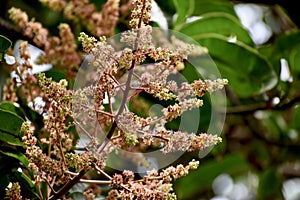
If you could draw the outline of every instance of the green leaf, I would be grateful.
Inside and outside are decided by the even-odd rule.
[[[26,199],[40,199],[40,197],[36,192],[36,186],[32,181],[25,173],[19,171],[17,170],[19,169],[15,168],[10,171],[12,171],[12,175],[10,176],[11,182],[17,182],[19,183],[22,190],[22,196]],[[42,192],[47,190],[42,189]]]
[[[298,79],[296,78],[300,73],[300,68],[299,70],[300,60],[300,43],[299,46],[298,46],[291,51],[290,55],[288,60],[289,62],[291,73],[294,77],[294,78]]]
[[[192,37],[193,36],[205,33],[217,33],[221,34],[225,36],[232,36],[236,37],[239,41],[244,42],[244,43],[249,45],[254,46],[254,44],[247,30],[245,30],[238,19],[231,15],[227,13],[221,12],[214,12],[212,13],[208,13],[201,16],[201,18],[197,20],[190,23],[185,24],[181,26],[177,26],[177,28],[180,32]]]
[[[15,113],[11,111],[0,108],[0,131],[3,131],[12,134],[16,136],[22,136],[20,132],[20,130],[21,126],[24,121],[24,119]]]
[[[158,0],[160,1],[156,1],[156,2],[159,6],[162,11],[163,11],[166,16],[172,16],[176,13],[176,9],[173,1],[172,1]]]
[[[185,22],[186,18],[190,16],[193,12],[194,8],[195,0],[173,0],[177,13],[178,16],[177,16],[175,24],[177,24]]]
[[[31,188],[34,188],[35,186],[35,185],[27,175],[18,171],[16,170],[18,169],[13,169],[12,171],[17,179],[20,180],[21,185],[22,184],[27,185]]]
[[[20,116],[24,119],[25,119],[25,114],[23,113],[25,113],[23,109],[21,107],[17,106],[12,102],[2,102],[0,105],[0,109],[7,110],[5,111],[10,111]]]
[[[4,52],[6,51],[11,47],[12,43],[8,38],[2,35],[0,35],[0,60],[1,62],[4,56]]]
[[[44,72],[46,77],[49,78],[51,77],[53,81],[59,82],[62,79],[66,79],[67,77],[67,72],[66,70],[56,69],[51,69],[49,70],[45,72]]]
[[[290,125],[291,127],[289,128],[292,128],[296,130],[300,130],[300,126],[299,122],[300,116],[300,106],[296,106],[298,107],[294,107],[293,110],[293,115],[292,120]]]
[[[9,178],[7,174],[2,174],[0,177],[0,195],[3,191],[4,192],[5,189],[8,185],[10,181],[9,182]]]
[[[258,192],[258,200],[271,199],[282,199],[283,197],[281,191],[281,185],[282,181],[281,181],[276,173],[276,169],[272,167],[267,169],[261,174],[259,181]]]
[[[21,140],[13,135],[0,131],[0,141],[4,142],[10,145],[17,146],[21,146],[21,147],[25,145],[20,141]]]
[[[215,1],[209,0],[196,0],[195,3],[195,8],[193,14],[194,15],[202,15],[206,13],[213,12],[224,12],[232,15],[237,17],[233,7],[233,3],[228,1],[218,0],[213,0]]]
[[[26,167],[28,166],[29,162],[25,156],[25,155],[21,153],[21,152],[14,149],[9,148],[5,147],[1,147],[0,152],[0,154],[2,154],[16,159],[23,163]]]
[[[220,71],[223,77],[227,78],[230,82],[229,86],[240,96],[245,98],[250,96],[257,95],[268,90],[272,89],[278,82],[278,78],[276,74],[268,60],[264,57],[255,49],[239,41],[229,42],[229,38],[222,35],[213,33],[207,34],[199,34],[192,37],[203,46],[207,47],[210,55]]]
[[[174,182],[177,193],[179,199],[191,199],[194,194],[202,192],[211,189],[211,185],[214,179],[219,175],[223,173],[228,173],[232,175],[241,173],[248,170],[248,164],[246,160],[243,155],[236,154],[238,155],[229,155],[222,160],[218,161],[214,160],[215,161],[205,162],[204,164],[200,164],[199,168],[195,171],[191,171],[188,176],[183,177]]]
[[[290,33],[280,35],[271,46],[267,47],[269,49],[265,55],[269,58],[275,68],[277,72],[280,72],[280,60],[281,58],[285,58],[288,62],[290,66],[293,75],[294,74],[295,75],[300,72],[299,67],[300,61],[299,57],[300,53],[300,31],[296,31],[292,32],[288,32]]]

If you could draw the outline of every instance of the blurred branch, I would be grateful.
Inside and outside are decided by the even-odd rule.
[[[294,97],[293,99],[286,101],[288,97],[286,95],[284,99],[281,99],[281,103],[273,105],[270,101],[266,102],[262,102],[254,104],[246,105],[240,105],[242,104],[240,100],[232,90],[228,88],[226,88],[226,92],[228,97],[235,106],[227,108],[226,110],[226,114],[231,114],[246,115],[242,118],[245,124],[244,125],[248,127],[255,137],[266,142],[267,144],[276,146],[281,147],[295,147],[299,146],[299,143],[291,142],[293,141],[288,141],[274,140],[270,139],[263,134],[265,131],[263,127],[261,125],[258,119],[255,118],[252,114],[257,111],[262,110],[285,110],[291,107],[300,102],[300,95]]]
[[[22,33],[21,29],[18,28],[4,19],[0,17],[0,31],[1,35],[3,35],[7,37],[14,42],[15,41],[20,39],[22,40],[26,40],[33,44],[33,42],[31,38],[29,38],[22,34]]]
[[[298,96],[297,96],[287,102],[274,105],[273,106],[271,102],[261,102],[256,104],[242,105],[235,106],[231,107],[228,107],[226,110],[226,114],[250,114],[256,112],[254,111],[263,110],[285,110],[291,107],[300,102],[300,95]]]

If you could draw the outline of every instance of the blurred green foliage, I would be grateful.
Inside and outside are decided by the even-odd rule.
[[[170,29],[174,29],[191,37],[202,45],[208,48],[210,55],[223,76],[229,80],[229,84],[226,90],[227,94],[227,116],[222,135],[223,143],[214,148],[212,152],[202,160],[199,169],[174,183],[179,199],[194,199],[198,197],[210,198],[214,195],[211,189],[211,184],[216,177],[223,173],[228,173],[234,177],[246,176],[250,172],[256,174],[259,180],[256,190],[257,199],[282,199],[282,184],[287,179],[300,176],[300,170],[289,171],[287,166],[300,165],[300,127],[299,123],[300,111],[298,104],[300,100],[300,32],[297,26],[289,26],[294,20],[278,5],[268,5],[282,30],[275,34],[266,42],[258,47],[252,40],[249,33],[241,23],[234,10],[234,3],[230,1],[208,0],[178,0],[168,1],[156,0],[168,20]],[[0,103],[0,196],[4,193],[4,187],[12,180],[21,180],[28,192],[32,187],[32,183],[28,177],[17,171],[18,167],[27,165],[21,142],[20,127],[26,116],[39,121],[39,114],[28,111],[28,107],[21,105],[21,109],[10,103]],[[3,1],[3,5],[7,9],[12,6],[21,8],[50,30],[51,34],[57,34],[57,25],[64,20],[61,15],[43,7],[38,1],[29,0],[25,1]],[[286,59],[291,75],[291,81],[280,80],[281,66],[281,59]],[[0,57],[10,47],[9,35],[0,36]],[[55,79],[61,79],[63,72],[53,71],[47,73]],[[184,162],[193,157],[197,157],[197,153],[184,155],[178,162]],[[202,17],[188,24],[185,20],[193,15]],[[80,25],[71,24],[76,36],[81,30]],[[104,1],[94,1],[100,9]],[[6,13],[2,13],[1,17],[8,21]],[[193,72],[183,71],[193,76]],[[16,38],[11,37],[14,44]],[[120,23],[120,29],[125,28]],[[172,20],[175,13],[177,18]]]

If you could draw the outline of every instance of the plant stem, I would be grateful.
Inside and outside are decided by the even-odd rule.
[[[131,91],[131,81],[134,74],[133,70],[136,64],[136,60],[134,59],[133,58],[131,65],[131,66],[128,71],[128,75],[126,83],[122,101],[119,109],[117,114],[116,115],[112,125],[108,133],[103,142],[97,150],[98,155],[100,153],[101,153],[110,140],[116,128],[117,128],[118,118],[122,113],[124,110],[126,106],[126,104],[128,100],[129,94],[130,89]],[[143,19],[142,21],[143,16],[146,6],[146,1],[144,0],[142,10],[141,17],[139,20],[137,34],[137,36],[135,40],[134,48],[134,52],[136,52],[138,49],[138,43],[140,35],[140,33],[139,29],[141,28]]]
[[[58,192],[51,197],[50,196],[50,200],[54,199],[52,200],[58,199],[67,193],[74,185],[80,181],[80,180],[85,174],[88,170],[86,169],[82,169],[78,174],[77,176],[76,176],[62,187]]]

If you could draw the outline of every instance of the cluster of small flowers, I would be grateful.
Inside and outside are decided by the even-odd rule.
[[[76,50],[77,50],[76,40],[75,42],[74,36],[68,24],[62,24],[58,25],[60,37],[53,36],[48,38],[48,30],[42,27],[42,24],[33,20],[28,21],[28,15],[24,12],[17,8],[13,7],[8,10],[9,16],[13,22],[19,26],[23,30],[23,34],[33,39],[33,41],[38,47],[44,47],[45,55],[40,56],[39,62],[46,63],[50,63],[55,66],[67,69],[70,74],[72,74],[77,70],[79,65],[81,62],[81,58]]]
[[[39,93],[45,102],[44,113],[45,130],[49,133],[49,138],[41,139],[42,144],[48,145],[49,152],[46,156],[38,146],[29,122],[24,123],[21,130],[24,134],[23,141],[26,146],[26,155],[29,159],[30,163],[29,167],[34,171],[36,183],[45,182],[51,187],[55,184],[60,185],[68,181],[77,180],[70,177],[75,173],[65,173],[71,168],[85,172],[89,170],[92,165],[104,170],[106,155],[95,156],[94,152],[98,154],[106,154],[112,150],[113,146],[107,145],[106,141],[111,141],[116,147],[129,148],[134,151],[147,150],[144,146],[156,145],[157,140],[163,141],[165,145],[157,145],[165,153],[177,151],[188,151],[201,150],[220,142],[222,138],[204,133],[199,134],[168,130],[165,127],[166,123],[180,116],[186,111],[202,106],[203,102],[200,98],[207,92],[211,92],[222,89],[227,83],[227,79],[207,80],[197,80],[191,83],[183,82],[179,87],[175,81],[168,79],[171,74],[175,75],[184,68],[184,62],[190,54],[197,55],[205,53],[204,49],[195,48],[172,36],[172,44],[165,43],[168,48],[155,47],[152,36],[152,28],[148,25],[150,18],[151,0],[133,0],[133,8],[130,23],[132,30],[121,35],[121,41],[129,47],[122,51],[117,51],[102,37],[99,42],[94,38],[81,33],[79,38],[86,53],[90,55],[90,63],[94,68],[84,75],[92,75],[91,81],[97,84],[73,92],[67,89],[68,82],[63,79],[59,82],[55,82],[41,74],[37,76],[40,89]],[[199,163],[193,160],[186,166],[169,167],[161,172],[151,171],[140,180],[136,180],[133,173],[125,170],[122,174],[117,174],[110,178],[110,185],[116,189],[109,192],[107,199],[177,199],[170,182],[188,174],[189,170],[196,169]],[[59,26],[60,38],[56,37],[48,38],[42,27],[34,22],[28,22],[28,16],[17,8],[11,8],[10,13],[12,20],[26,31],[28,36],[36,38],[39,45],[44,45],[46,53],[45,58],[52,59],[56,62],[58,56],[62,65],[75,66],[81,61],[77,55],[73,35],[67,23]],[[72,0],[67,3],[62,0],[52,1],[40,0],[46,5],[58,11],[63,11],[66,16],[73,19],[82,20],[92,31],[93,35],[102,34],[111,35],[118,17],[119,0],[108,0],[100,14],[96,12],[95,7],[86,1]],[[162,117],[140,117],[129,110],[127,103],[135,98],[142,91],[146,92],[161,101],[176,102],[162,109]],[[88,152],[81,154],[69,153],[74,145],[72,136],[69,132],[69,127],[75,124],[91,141],[92,149],[87,146]],[[112,97],[116,97],[118,92],[122,97],[117,113],[113,109]],[[146,58],[154,59],[155,63],[141,67]],[[90,128],[91,122],[99,126],[101,130],[96,127],[91,134],[86,127]],[[30,56],[24,49],[20,52],[23,58],[28,60]],[[106,138],[100,145],[97,137],[99,132]],[[76,117],[82,113],[88,117],[79,122]],[[76,114],[71,108],[71,104],[78,106]],[[24,68],[30,69],[30,65],[25,61]],[[106,96],[108,100],[107,106],[103,106]],[[38,35],[33,36],[29,31]],[[22,85],[29,85],[25,81]],[[21,78],[23,73],[19,73]],[[103,133],[108,130],[107,134]]]
[[[96,163],[95,157],[91,156],[90,152],[86,152],[81,154],[71,153],[66,153],[65,155],[66,161],[69,167],[78,170],[84,169],[89,170],[87,169],[91,168],[92,164]]]
[[[33,19],[30,21],[29,22],[28,17],[26,13],[17,8],[13,7],[8,11],[8,12],[10,16],[9,16],[12,21],[20,27],[24,32],[24,34],[30,38],[32,38],[36,45],[41,46],[42,46],[46,43],[48,35],[48,30],[42,27],[41,23],[37,22],[36,23]]]
[[[187,166],[179,165],[175,167],[169,167],[163,170],[160,173],[156,170],[149,171],[147,175],[140,180],[135,180],[134,174],[130,171],[124,170],[122,174],[116,174],[112,177],[111,182],[111,186],[116,189],[110,191],[108,195],[107,199],[111,200],[114,199],[123,199],[121,200],[130,199],[160,199],[175,200],[176,196],[173,192],[173,184],[172,186],[171,181],[187,175],[189,171],[197,168],[200,162],[192,160]]]
[[[219,79],[221,78],[214,80],[204,80],[206,81],[198,80],[194,81],[191,85],[191,87],[194,91],[195,95],[200,96],[200,97],[204,95],[206,91],[210,93],[214,92],[215,91],[223,89],[224,85],[226,85],[228,84],[228,80],[226,79]]]
[[[64,17],[77,23],[80,21],[92,34],[99,37],[104,35],[106,36],[110,36],[114,34],[114,28],[119,18],[119,8],[120,0],[108,0],[103,6],[101,11],[97,13],[96,7],[92,4],[89,3],[89,0],[73,0],[69,1],[61,0],[40,0],[41,3],[57,12],[63,11]]]
[[[68,69],[69,74],[72,75],[78,70],[78,66],[79,66],[82,60],[80,56],[77,52],[77,47],[75,39],[73,34],[69,25],[65,23],[61,23],[58,27],[59,31],[59,37],[53,36],[54,37],[49,37],[44,47],[45,55],[40,56],[40,61],[43,62],[47,63],[51,63],[55,66],[66,69]]]
[[[151,131],[150,123],[151,124],[156,119],[151,117],[143,118],[138,116],[131,112],[124,112],[119,116],[118,121],[118,128],[120,129],[120,133],[127,145],[132,146],[136,145],[138,142],[138,138],[142,138],[144,139],[148,136]]]
[[[198,99],[197,96],[202,97],[206,92],[210,92],[211,93],[215,91],[223,89],[226,84],[228,83],[228,79],[218,79],[214,80],[204,80],[206,81],[199,80],[195,80],[193,83],[189,84],[185,82],[186,83],[183,83],[181,88],[176,88],[175,86],[175,90],[179,93],[176,99],[180,102],[174,104],[167,107],[162,110],[166,118],[166,120],[170,121],[180,116],[184,111],[193,109],[194,108],[198,108],[202,106],[203,104],[203,100]]]
[[[198,98],[203,96],[207,91],[211,92],[222,89],[227,83],[226,79],[218,79],[214,81],[206,80],[197,80],[190,84],[186,82],[181,83],[181,87],[178,86],[176,82],[168,79],[169,75],[178,73],[178,65],[184,65],[183,60],[187,58],[190,53],[196,54],[195,49],[199,50],[198,55],[204,53],[204,50],[197,48],[193,45],[186,44],[182,41],[172,36],[173,46],[163,41],[168,48],[155,47],[153,43],[152,28],[147,25],[148,21],[148,14],[150,7],[150,1],[134,1],[134,10],[132,17],[133,30],[121,34],[121,41],[134,49],[126,48],[122,51],[118,52],[104,40],[99,42],[94,38],[81,33],[80,39],[83,43],[83,47],[91,56],[90,62],[92,66],[97,67],[98,77],[94,95],[95,102],[89,105],[99,109],[103,102],[105,95],[112,97],[116,93],[116,89],[121,89],[123,95],[126,87],[128,91],[134,90],[133,95],[129,97],[125,96],[125,102],[129,101],[142,90],[161,100],[175,100],[177,102],[162,109],[163,118],[155,119],[148,118],[148,123],[144,124],[142,118],[138,118],[126,108],[126,112],[119,112],[115,114],[112,109],[108,112],[112,115],[106,119],[110,121],[117,117],[118,136],[112,137],[114,145],[119,147],[118,143],[136,145],[140,137],[145,144],[151,144],[155,142],[154,138],[159,138],[170,144],[162,151],[166,152],[173,151],[170,146],[184,146],[184,148],[177,148],[177,150],[189,150],[202,149],[208,146],[214,145],[220,142],[220,138],[215,136],[207,138],[190,134],[178,132],[174,137],[166,130],[166,134],[162,134],[161,130],[167,122],[177,118],[182,115],[185,111],[197,108],[203,105],[203,101]],[[117,77],[117,72],[124,68],[131,71],[137,79],[131,87],[132,81],[129,76],[123,75],[124,81]],[[148,56],[157,62],[154,64],[146,64],[142,68],[140,65]],[[191,143],[194,141],[201,141],[192,147]],[[149,127],[151,123],[155,124],[155,129]],[[172,144],[173,139],[178,145]],[[103,123],[103,117],[98,123]],[[98,112],[104,113],[103,109]],[[205,144],[200,142],[208,142]],[[181,137],[177,136],[181,134]]]
[[[92,190],[91,188],[83,192],[83,196],[84,194],[86,196],[86,200],[94,200],[95,199],[95,195],[93,193],[93,188]]]
[[[54,11],[59,12],[63,10],[66,6],[67,4],[65,0],[39,0],[42,4],[50,8]]]
[[[133,3],[133,9],[131,12],[131,18],[129,22],[129,24],[133,30],[135,29],[139,29],[143,27],[148,24],[149,24],[151,16],[150,12],[151,8],[151,0],[144,0],[142,1],[138,0],[134,0]]]
[[[18,182],[14,183],[12,183],[11,187],[7,189],[6,194],[6,199],[13,200],[21,200],[24,198],[21,195],[21,188]]]
[[[63,152],[71,150],[72,146],[72,139],[70,135],[66,132],[71,124],[67,125],[67,120],[72,116],[70,99],[72,98],[72,91],[67,89],[67,81],[63,78],[59,83],[52,81],[52,78],[46,78],[44,74],[39,74],[38,77],[39,84],[44,95],[43,98],[46,104],[45,108],[47,109],[44,118],[45,128],[50,134],[49,143],[53,149],[52,153],[58,157],[63,157],[62,152],[63,148]]]
[[[168,132],[169,134],[163,137],[168,138],[168,142],[164,147],[162,150],[164,153],[168,153],[180,150],[183,151],[189,151],[202,150],[205,148],[216,145],[222,141],[222,138],[217,136],[218,135],[214,135],[203,133],[197,135],[193,133],[188,134],[188,133],[183,132],[179,131],[175,131],[170,134],[170,132]]]
[[[29,121],[27,121],[22,124],[21,131],[24,135],[22,138],[22,140],[26,146],[26,155],[29,160],[29,169],[33,170],[34,174],[35,183],[38,185],[42,182],[48,181],[49,182],[54,182],[53,180],[54,176],[56,180],[55,184],[59,185],[63,183],[70,177],[66,177],[63,170],[64,168],[63,162],[58,161],[50,158],[50,157],[43,153],[41,149],[37,144],[37,138],[32,134],[34,134],[33,130]]]
[[[30,53],[28,49],[28,41],[24,41],[20,44],[19,48],[20,52],[20,57],[23,61],[20,63],[16,62],[12,65],[11,69],[15,72],[15,76],[11,79],[8,79],[8,80],[7,84],[3,87],[4,92],[3,96],[3,100],[8,101],[17,102],[18,98],[17,94],[16,93],[18,87],[20,92],[21,96],[26,97],[25,99],[27,103],[32,102],[33,102],[36,97],[37,97],[39,93],[39,89],[36,86],[37,81],[35,77],[32,73],[32,66],[29,61],[30,57]]]

